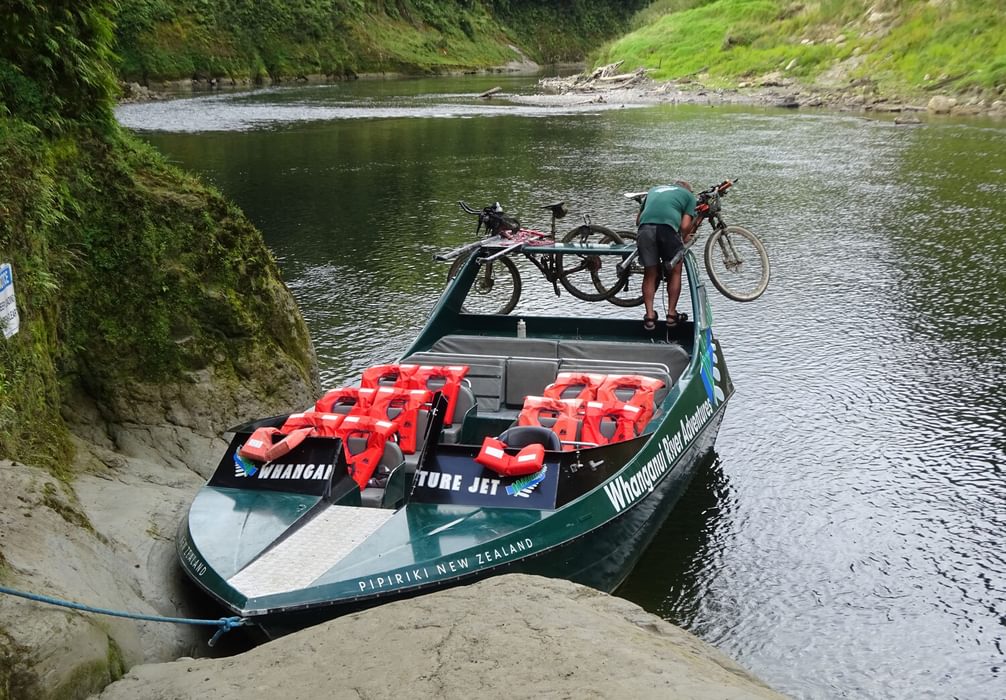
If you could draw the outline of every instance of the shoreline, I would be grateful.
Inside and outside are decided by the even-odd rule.
[[[820,108],[840,112],[894,114],[896,123],[910,124],[921,123],[918,114],[973,117],[1006,118],[1006,100],[999,99],[989,102],[979,97],[938,93],[928,96],[909,96],[879,93],[873,84],[851,84],[845,87],[808,86],[776,75],[767,76],[756,83],[742,83],[736,87],[710,87],[691,80],[654,82],[641,69],[635,73],[611,76],[603,69],[598,69],[589,77],[582,75],[569,78],[544,78],[539,81],[540,95],[517,99],[527,104],[567,106],[586,102],[642,105],[673,104],[731,105],[802,109]]]
[[[639,73],[640,78],[627,85],[608,85],[596,80],[574,85],[576,78],[542,77],[538,81],[539,93],[532,95],[494,95],[522,105],[566,107],[585,104],[658,105],[673,104],[693,104],[713,106],[735,105],[799,110],[820,109],[850,113],[893,115],[896,124],[917,124],[923,122],[919,115],[1006,119],[1006,99],[995,100],[990,103],[980,97],[940,93],[929,96],[906,96],[877,93],[870,85],[840,88],[805,86],[790,80],[764,80],[757,84],[742,83],[736,87],[710,87],[691,80],[655,82]],[[542,71],[541,66],[523,64],[486,69],[468,69],[423,75],[400,73],[369,73],[342,77],[317,75],[259,82],[251,79],[178,80],[155,83],[153,87],[123,82],[119,105],[169,100],[200,94],[212,94],[236,90],[281,87],[293,85],[333,85],[360,80],[397,80],[413,78],[507,75],[533,75]],[[575,70],[575,64],[560,66]]]

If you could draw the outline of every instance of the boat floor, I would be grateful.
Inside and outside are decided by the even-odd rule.
[[[250,598],[285,592],[306,587],[335,566],[394,515],[392,510],[331,505],[229,579],[228,583],[242,594]]]

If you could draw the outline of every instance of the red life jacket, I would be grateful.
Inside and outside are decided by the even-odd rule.
[[[432,396],[432,391],[420,389],[402,389],[391,387],[381,387],[377,393],[370,411],[370,416],[394,423],[398,434],[399,445],[405,455],[416,453],[419,410],[430,403]],[[393,418],[389,413],[395,409],[399,411]]]
[[[476,462],[503,476],[521,476],[531,474],[540,470],[544,461],[545,447],[540,444],[531,444],[524,447],[515,455],[510,455],[505,451],[506,445],[495,437],[485,437],[480,452],[475,458]]]
[[[558,435],[561,441],[570,442],[575,441],[578,422],[573,404],[568,400],[545,397],[527,396],[525,400],[517,422],[518,426],[532,426],[547,427]],[[542,422],[542,417],[551,419],[555,422],[550,426],[545,426]],[[563,445],[563,449],[567,451],[575,449],[575,444]]]
[[[545,388],[543,393],[545,397],[561,399],[565,390],[569,388],[582,387],[579,393],[574,397],[565,397],[586,400],[595,400],[596,392],[605,379],[605,375],[589,373],[565,372],[560,372],[553,383]]]
[[[314,428],[310,427],[299,428],[286,435],[277,427],[260,427],[255,430],[238,450],[238,454],[242,457],[263,463],[271,462],[286,454],[299,445],[313,432]]]
[[[619,402],[603,402],[595,401],[586,403],[582,435],[582,440],[600,445],[627,440],[636,436],[635,426],[639,415],[643,411],[639,407]],[[600,428],[605,420],[615,421],[615,431],[610,438],[605,436]]]
[[[604,402],[622,402],[616,392],[621,389],[634,389],[633,395],[623,402],[640,408],[642,412],[637,419],[636,428],[638,432],[642,432],[654,413],[654,398],[655,392],[664,386],[664,382],[658,379],[639,375],[609,375],[598,391],[596,400]]]
[[[367,416],[354,416],[350,415],[343,420],[337,431],[343,442],[343,448],[350,475],[362,491],[375,471],[383,455],[386,442],[395,433],[395,427],[392,423]],[[363,450],[355,454],[351,452],[349,442],[350,437],[366,437],[366,445]]]
[[[469,367],[464,365],[452,366],[431,366],[423,365],[418,367],[411,376],[410,388],[442,392],[448,402],[443,425],[449,425],[453,423],[455,406],[462,380],[469,371]],[[443,384],[440,383],[439,379],[443,379]]]
[[[315,403],[315,410],[324,413],[335,413],[337,406],[351,406],[349,413],[357,415],[366,415],[370,408],[375,394],[375,390],[358,387],[345,387],[331,390]]]
[[[313,436],[326,437],[335,437],[340,424],[346,418],[346,414],[338,413],[326,413],[315,411],[307,411],[307,412],[291,414],[286,420],[280,430],[284,433],[289,433],[300,428],[309,427],[313,428]]]
[[[383,385],[389,385],[400,388],[409,388],[410,378],[417,369],[417,365],[407,364],[384,364],[368,368],[362,373],[361,386],[365,388],[378,388]]]

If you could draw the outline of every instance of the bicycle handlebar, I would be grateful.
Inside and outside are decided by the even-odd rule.
[[[697,197],[707,196],[706,197],[716,194],[722,195],[736,183],[740,179],[738,178],[724,180],[722,183],[713,186],[699,193]]]
[[[725,180],[718,185],[714,185],[696,194],[697,199],[701,202],[713,195],[724,195],[732,186],[738,182],[739,178],[734,178]],[[647,192],[625,192],[622,196],[634,200],[641,205],[645,199]]]
[[[476,210],[470,207],[466,202],[459,200],[458,204],[463,211],[479,217],[476,229],[476,235],[484,225],[489,235],[499,235],[504,228],[515,233],[521,226],[518,220],[509,216],[505,213],[501,204],[497,202],[480,210]]]

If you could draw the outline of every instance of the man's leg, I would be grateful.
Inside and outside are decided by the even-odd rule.
[[[656,318],[654,307],[655,295],[659,280],[658,265],[644,267],[644,274],[642,286],[642,292],[645,309],[645,316],[648,318]],[[680,274],[678,280],[680,289]]]
[[[675,267],[666,274],[668,301],[668,317],[676,320],[677,316],[676,306],[679,299],[681,287],[682,263],[678,263]]]
[[[658,318],[654,310],[655,295],[660,276],[659,265],[660,260],[657,245],[657,227],[650,224],[643,224],[638,228],[636,244],[639,253],[638,262],[644,266],[644,274],[642,288],[646,322],[647,326]]]

